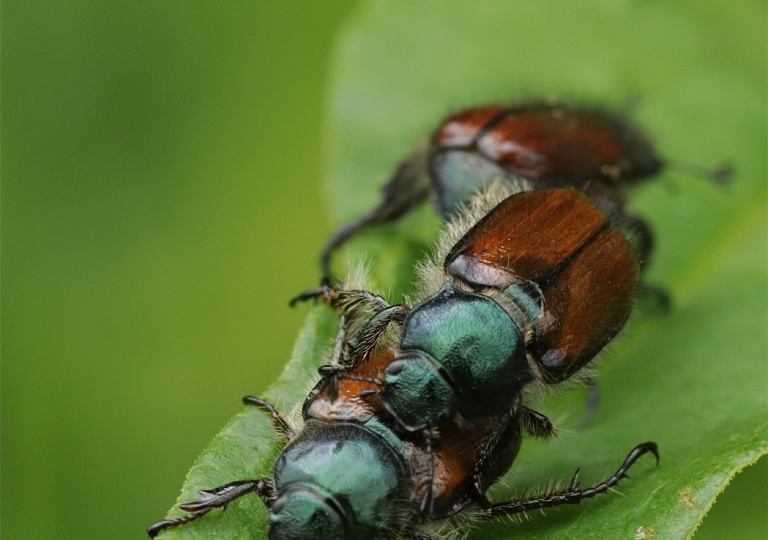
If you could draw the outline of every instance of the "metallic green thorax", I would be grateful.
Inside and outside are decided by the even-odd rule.
[[[522,333],[510,316],[499,304],[482,294],[466,292],[447,282],[442,290],[417,306],[409,315],[404,324],[400,347],[404,354],[387,368],[386,386],[383,396],[384,405],[409,429],[414,430],[437,425],[457,410],[467,418],[488,416],[510,410],[524,385],[532,380],[533,376],[526,359]]]
[[[454,215],[479,192],[489,187],[495,179],[509,177],[510,173],[483,157],[475,153],[459,150],[438,153],[432,159],[431,167],[435,176],[440,181],[434,183],[434,187],[437,192],[437,205],[443,217],[447,219]]]
[[[408,519],[401,506],[411,498],[410,487],[401,480],[409,477],[403,460],[394,448],[378,433],[359,425],[347,423],[328,423],[310,420],[299,437],[290,443],[277,459],[273,469],[274,486],[277,497],[270,509],[270,540],[294,540],[300,538],[319,540],[369,540],[373,538],[388,538],[403,527],[402,519]]]

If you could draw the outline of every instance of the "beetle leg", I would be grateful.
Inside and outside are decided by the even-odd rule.
[[[307,399],[308,403],[316,396],[320,389],[325,389],[328,398],[332,403],[337,400],[339,389],[339,381],[344,378],[352,379],[369,382],[379,386],[383,386],[384,382],[377,378],[363,377],[352,374],[348,371],[352,367],[352,361],[349,354],[344,352],[344,347],[348,344],[346,340],[346,336],[349,330],[350,324],[348,324],[346,314],[340,317],[339,327],[330,364],[321,366],[318,370],[323,379],[323,386],[316,388],[318,392],[312,391]]]
[[[332,291],[331,285],[323,284],[321,286],[308,289],[300,293],[289,301],[289,306],[294,307],[298,304],[310,300],[322,299],[327,303],[329,303],[327,299],[330,295]]]
[[[652,258],[655,242],[652,230],[648,222],[638,216],[627,214],[621,220],[620,227],[636,250],[639,258],[641,279],[636,288],[636,293],[651,300],[654,307],[653,311],[662,314],[668,313],[671,301],[668,293],[663,287],[645,282],[642,278]]]
[[[347,356],[342,353],[346,343],[346,335],[349,329],[346,315],[340,315],[339,327],[335,341],[333,353],[329,365],[324,365],[319,368],[318,372],[322,377],[321,383],[310,393],[305,402],[306,407],[322,389],[325,389],[329,400],[333,403],[337,399],[339,390],[339,376],[346,368],[345,361]]]
[[[436,540],[436,538],[422,531],[415,529],[409,529],[400,533],[400,536],[409,540]]]
[[[367,377],[355,375],[348,371],[348,366],[344,365],[340,366],[336,365],[324,365],[319,368],[318,372],[323,378],[325,382],[324,389],[329,400],[333,403],[338,397],[340,379],[349,379],[367,382],[379,386],[384,386],[384,381],[378,378],[372,377]],[[368,395],[378,392],[378,390],[372,391],[365,391]],[[317,394],[311,394],[312,397]]]
[[[371,351],[376,345],[391,323],[402,325],[410,309],[407,305],[397,304],[386,308],[380,311],[365,323],[353,340],[349,341],[348,365],[352,367],[356,366],[366,358]]]
[[[434,434],[428,429],[422,433],[426,443],[426,449],[429,459],[428,479],[424,482],[425,486],[425,491],[421,501],[420,510],[422,514],[428,516],[432,515],[434,507],[433,487],[434,483],[435,467],[434,448],[433,450]]]
[[[294,431],[273,405],[259,398],[252,396],[245,396],[243,399],[243,403],[247,405],[253,405],[265,410],[271,414],[275,428],[282,436],[289,440],[293,439],[295,435]]]
[[[642,298],[647,299],[650,306],[651,313],[662,315],[669,313],[672,301],[668,292],[663,287],[645,282],[646,281],[639,281],[635,290],[636,294]]]
[[[322,286],[306,290],[295,297],[288,303],[292,308],[299,303],[309,300],[321,300],[333,309],[343,315],[356,316],[361,312],[364,314],[375,313],[391,305],[381,296],[364,290],[352,289],[345,289],[339,285],[322,285]]]
[[[544,415],[527,407],[523,406],[520,410],[520,425],[527,433],[535,437],[544,438],[548,438],[556,435],[556,431],[550,420]]]
[[[358,233],[371,226],[395,221],[405,213],[425,200],[429,194],[429,181],[426,174],[427,150],[416,152],[399,165],[391,179],[382,189],[381,199],[375,208],[357,219],[338,228],[326,243],[321,252],[320,261],[322,276],[322,283],[331,283],[331,259],[333,252]]]
[[[273,488],[271,478],[263,478],[256,480],[243,480],[228,483],[210,490],[199,490],[200,498],[196,501],[181,504],[179,507],[183,510],[190,512],[188,515],[180,517],[163,520],[151,525],[147,530],[149,537],[153,538],[166,529],[184,524],[200,518],[214,508],[224,508],[233,501],[252,492],[256,492],[264,503],[269,507],[269,502],[273,495]]]
[[[478,450],[473,475],[473,486],[474,488],[472,496],[481,508],[488,509],[491,505],[483,488],[481,483],[483,468],[488,460],[493,457],[497,447],[510,436],[510,434],[507,430],[510,426],[513,419],[517,418],[518,422],[522,423],[522,419],[510,411],[502,416],[492,432],[488,436]],[[515,428],[511,435],[519,437],[520,432],[519,428]]]
[[[621,479],[626,478],[628,469],[642,456],[647,453],[653,454],[656,458],[658,465],[659,457],[657,446],[654,442],[646,442],[635,447],[629,454],[619,469],[607,480],[595,486],[585,489],[579,488],[579,469],[575,474],[569,489],[533,498],[516,500],[493,504],[486,512],[486,517],[490,518],[528,512],[532,510],[558,506],[564,504],[579,504],[584,499],[591,498],[603,493],[617,484]]]
[[[625,234],[632,245],[636,249],[640,263],[641,275],[645,271],[652,257],[655,242],[653,233],[651,227],[645,219],[631,214],[625,214],[619,224],[620,228]]]
[[[671,169],[691,176],[703,178],[712,182],[717,185],[723,186],[728,185],[735,171],[734,167],[731,163],[727,162],[720,163],[711,168],[709,168],[698,165],[677,160],[671,160],[667,159],[664,164]]]

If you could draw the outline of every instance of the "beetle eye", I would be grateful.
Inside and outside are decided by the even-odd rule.
[[[395,376],[401,372],[404,366],[404,360],[396,360],[391,362],[386,369],[387,374],[390,375]]]

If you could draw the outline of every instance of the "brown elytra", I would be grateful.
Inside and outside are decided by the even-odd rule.
[[[477,152],[509,171],[527,178],[553,181],[603,178],[614,179],[626,179],[650,176],[657,173],[662,165],[649,142],[636,127],[618,117],[599,110],[544,103],[531,103],[511,107],[491,106],[468,109],[451,115],[436,130],[432,139],[432,152],[451,149],[462,149]]]
[[[446,273],[478,289],[491,288],[502,290],[515,283],[533,282],[543,293],[543,311],[533,325],[535,340],[534,356],[543,369],[546,382],[553,383],[566,379],[594,357],[622,328],[631,311],[633,293],[640,273],[637,253],[624,236],[584,194],[572,189],[554,189],[521,193],[507,198],[475,225],[452,249],[445,260]]]
[[[510,187],[513,191],[561,188],[574,188],[586,194],[627,232],[636,243],[643,265],[650,259],[654,240],[649,227],[642,219],[627,212],[625,208],[627,190],[633,185],[658,174],[666,164],[641,129],[627,118],[603,108],[536,101],[509,105],[493,105],[469,108],[451,115],[433,132],[429,143],[402,162],[384,187],[378,204],[359,218],[338,228],[324,246],[320,257],[324,283],[332,283],[331,255],[342,245],[361,231],[372,226],[396,221],[409,211],[431,198],[439,215],[445,220],[452,220],[474,196],[497,182]]]

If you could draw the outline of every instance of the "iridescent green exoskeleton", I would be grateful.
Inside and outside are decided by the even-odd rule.
[[[402,501],[411,501],[411,490],[408,467],[396,448],[403,445],[390,430],[372,420],[366,425],[347,423],[334,424],[310,420],[300,434],[284,449],[273,466],[273,488],[276,499],[270,503],[270,540],[291,540],[301,538],[321,540],[334,540],[342,538],[386,538],[393,531],[401,531],[407,523],[406,513],[397,510]]]
[[[448,281],[439,292],[424,301],[409,313],[404,323],[399,348],[404,353],[387,367],[382,399],[385,407],[408,429],[412,431],[436,426],[457,412],[467,419],[491,416],[512,408],[524,386],[535,378],[526,358],[522,328],[529,328],[540,312],[536,305],[529,312],[519,306],[531,303],[529,298],[516,284],[501,293],[519,316],[517,321],[497,302],[482,294],[464,291]]]
[[[308,417],[302,430],[296,433],[269,403],[249,396],[244,402],[264,408],[272,413],[277,429],[290,441],[274,463],[271,477],[254,480],[238,480],[210,490],[201,491],[201,500],[179,506],[191,514],[183,517],[160,521],[148,529],[149,536],[154,538],[164,530],[198,519],[213,509],[226,507],[231,501],[253,492],[257,493],[269,509],[270,540],[394,539],[398,533],[407,529],[419,506],[413,494],[409,465],[400,451],[404,443],[395,432],[373,417],[364,422],[326,422]]]

